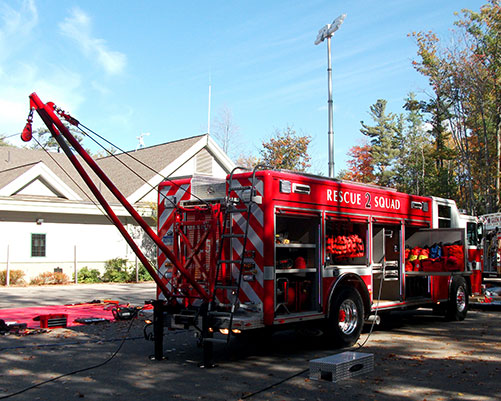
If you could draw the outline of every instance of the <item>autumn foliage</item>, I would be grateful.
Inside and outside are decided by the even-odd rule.
[[[275,134],[267,141],[262,141],[262,150],[260,151],[262,159],[262,164],[277,169],[284,169],[296,171],[306,171],[310,166],[309,162],[310,158],[308,154],[308,146],[311,140],[310,136],[304,135],[298,135],[294,129],[288,126],[284,131],[275,131]]]
[[[349,168],[341,174],[341,178],[348,180],[365,183],[371,183],[375,182],[374,167],[374,161],[371,152],[371,147],[368,143],[361,146],[354,146],[349,150],[348,155],[350,158],[347,163]]]
[[[368,124],[361,122],[361,132],[368,137],[370,142],[364,147],[356,146],[350,150],[348,168],[341,177],[368,183],[372,173],[373,183],[394,187],[402,191],[455,199],[460,207],[475,215],[501,211],[501,7],[498,0],[488,0],[478,13],[464,8],[451,34],[450,43],[446,42],[433,32],[415,32],[409,35],[415,40],[417,47],[417,59],[413,61],[414,68],[428,79],[431,90],[419,101],[411,93],[404,106],[406,112],[398,115],[385,111],[386,101],[380,98],[369,109],[373,122]]]

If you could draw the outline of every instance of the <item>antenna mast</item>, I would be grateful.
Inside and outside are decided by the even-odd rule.
[[[208,123],[207,132],[210,136],[210,126],[211,108],[211,76],[209,73],[209,78],[208,97]]]

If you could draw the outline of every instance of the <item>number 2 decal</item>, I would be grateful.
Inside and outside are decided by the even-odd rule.
[[[371,194],[367,192],[365,193],[366,203],[365,207],[369,209],[371,208]]]

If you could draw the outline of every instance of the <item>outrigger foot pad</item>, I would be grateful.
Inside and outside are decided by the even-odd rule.
[[[153,354],[151,355],[149,355],[148,358],[150,361],[161,361],[168,360],[168,357],[164,356],[163,356],[159,359]]]
[[[218,365],[212,362],[210,363],[199,362],[201,363],[198,363],[198,367],[202,369],[210,369],[218,367]]]

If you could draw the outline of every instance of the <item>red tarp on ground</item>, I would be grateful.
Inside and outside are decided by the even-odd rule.
[[[28,328],[40,328],[40,322],[32,320],[37,316],[52,314],[67,314],[67,327],[82,324],[73,321],[78,318],[101,318],[115,320],[111,309],[117,305],[110,303],[83,303],[85,304],[67,305],[60,305],[20,308],[0,309],[0,318],[6,322],[26,323]]]

